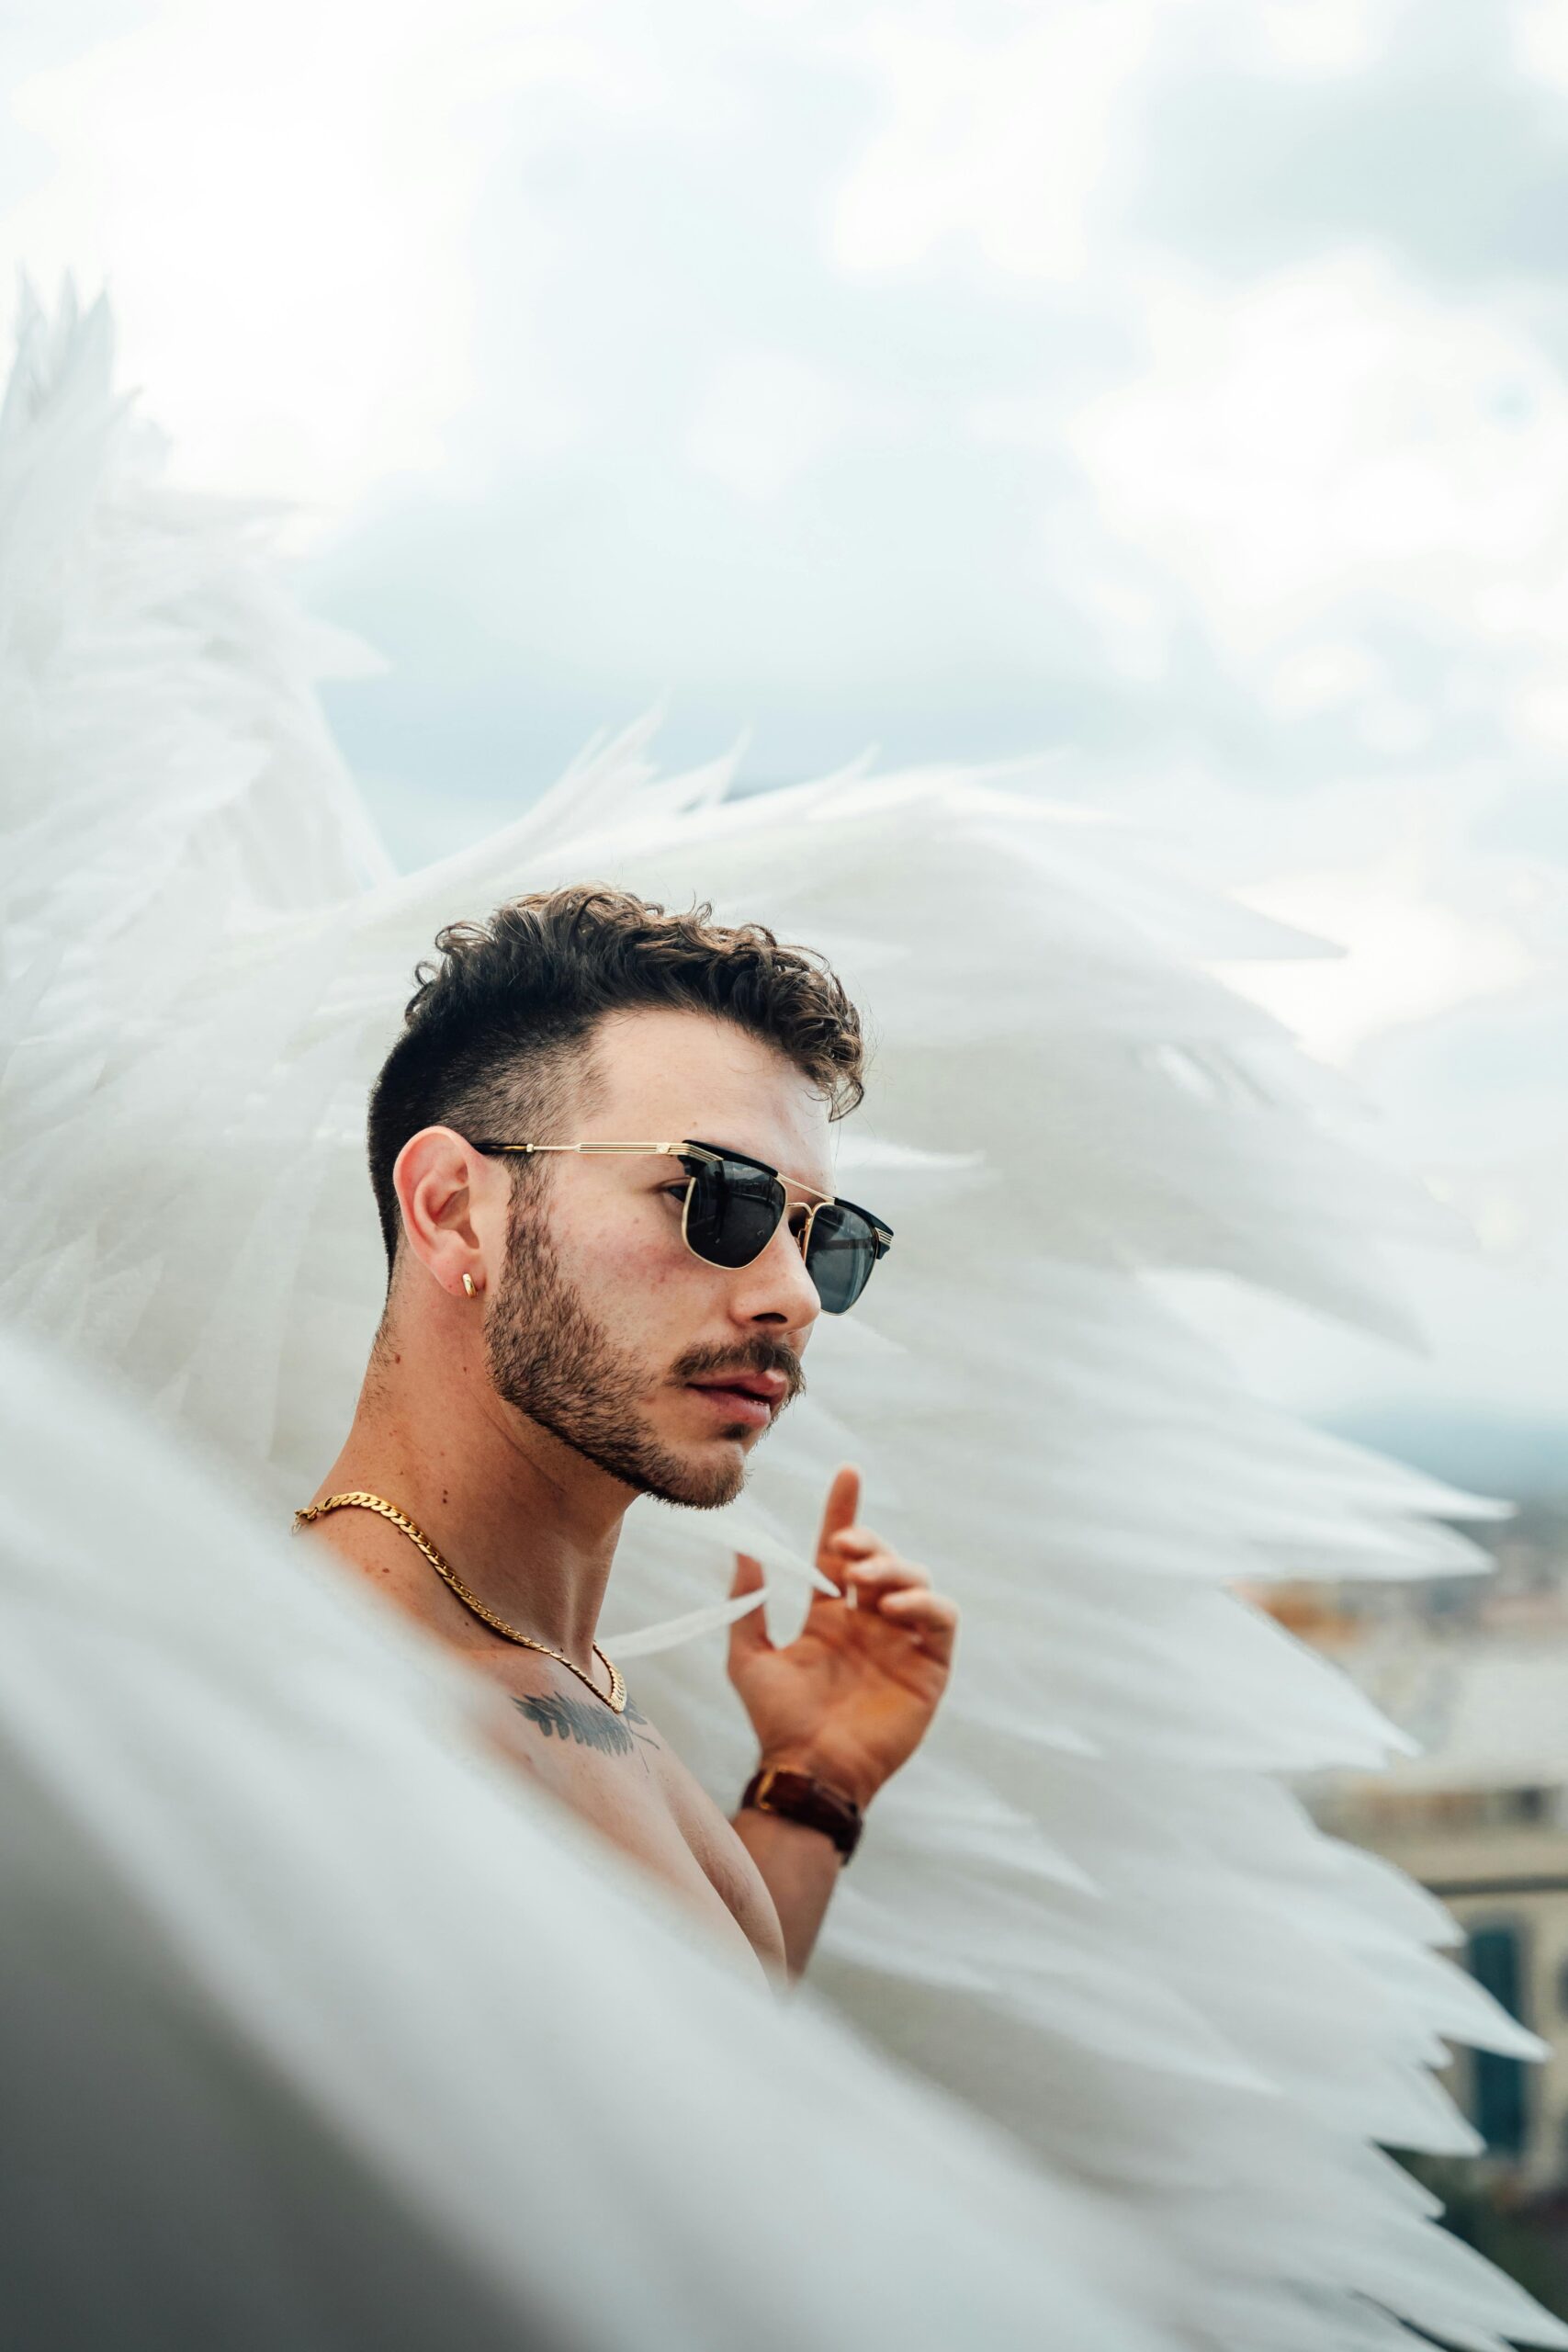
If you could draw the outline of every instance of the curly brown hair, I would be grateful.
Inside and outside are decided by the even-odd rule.
[[[575,1102],[578,1114],[591,1113],[603,1098],[602,1077],[591,1053],[593,1031],[606,1013],[633,1007],[686,1007],[721,1016],[773,1045],[824,1091],[834,1121],[850,1114],[863,1100],[864,1055],[860,1015],[818,952],[783,944],[761,923],[714,925],[709,901],[679,914],[614,886],[589,883],[530,894],[499,907],[487,920],[453,922],[435,935],[441,963],[416,965],[417,989],[405,1008],[404,1025],[371,1089],[367,1124],[369,1171],[386,1246],[389,1291],[402,1226],[391,1172],[403,1143],[425,1125],[446,1125],[469,1136],[511,1133],[520,1139],[547,1136]],[[519,1156],[512,1164],[515,1189],[544,1180],[542,1163]]]

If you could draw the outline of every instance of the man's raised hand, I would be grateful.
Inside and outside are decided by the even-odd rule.
[[[838,1470],[829,1488],[815,1564],[842,1588],[838,1594],[814,1593],[797,1639],[780,1648],[772,1644],[761,1605],[732,1623],[727,1668],[756,1731],[762,1762],[807,1771],[842,1791],[863,1807],[924,1737],[950,1675],[959,1618],[956,1602],[932,1590],[927,1570],[898,1556],[873,1530],[857,1522],[861,1473],[852,1464]],[[756,1589],[763,1580],[761,1563],[739,1553],[731,1596]]]

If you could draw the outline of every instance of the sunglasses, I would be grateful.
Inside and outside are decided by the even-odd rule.
[[[790,1210],[784,1182],[776,1169],[747,1155],[690,1140],[673,1143],[514,1144],[487,1139],[472,1141],[471,1148],[486,1155],[556,1151],[621,1156],[659,1154],[677,1159],[688,1173],[681,1228],[688,1250],[707,1262],[728,1268],[745,1267],[760,1256]],[[792,1225],[825,1312],[844,1313],[860,1296],[878,1259],[886,1254],[893,1230],[869,1212],[841,1198],[822,1194],[801,1209],[804,1226]]]

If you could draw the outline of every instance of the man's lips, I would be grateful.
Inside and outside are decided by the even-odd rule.
[[[732,1385],[711,1383],[688,1384],[691,1393],[705,1397],[728,1425],[748,1425],[756,1432],[771,1425],[776,1407],[769,1398]]]
[[[782,1374],[738,1374],[716,1378],[705,1378],[686,1385],[708,1390],[736,1392],[757,1398],[772,1407],[780,1404],[787,1392],[787,1382]]]

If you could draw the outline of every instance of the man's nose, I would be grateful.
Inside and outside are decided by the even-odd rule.
[[[752,1315],[770,1313],[781,1315],[790,1327],[803,1329],[814,1322],[820,1311],[820,1301],[815,1283],[806,1265],[803,1244],[807,1215],[804,1208],[793,1208],[778,1227],[766,1248],[746,1271],[760,1295],[752,1299],[747,1311]],[[792,1219],[801,1233],[792,1230]]]

